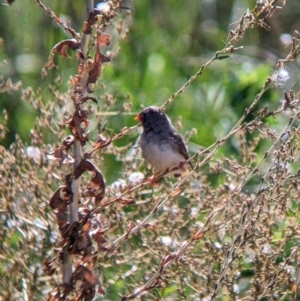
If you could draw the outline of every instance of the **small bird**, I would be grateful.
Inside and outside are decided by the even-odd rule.
[[[159,107],[151,106],[146,108],[134,118],[142,123],[143,131],[138,141],[138,144],[142,152],[142,155],[145,160],[160,173],[165,173],[172,170],[173,168],[177,167],[179,168],[170,173],[177,177],[181,176],[186,170],[186,164],[188,164],[193,167],[191,163],[185,163],[189,156],[187,149],[182,137],[180,135],[171,124],[169,119]]]

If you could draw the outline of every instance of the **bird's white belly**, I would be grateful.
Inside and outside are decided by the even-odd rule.
[[[162,145],[148,144],[146,148],[143,151],[143,156],[146,161],[150,164],[157,170],[160,172],[164,172],[168,169],[170,170],[175,167],[179,166],[180,163],[185,161],[184,157],[180,154],[177,152],[173,150],[167,145]]]

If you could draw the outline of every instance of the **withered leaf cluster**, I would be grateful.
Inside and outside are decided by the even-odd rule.
[[[54,67],[54,54],[69,58],[68,50],[76,52],[75,57],[78,63],[78,74],[71,80],[72,90],[70,97],[74,104],[74,112],[65,118],[65,123],[72,134],[65,137],[62,144],[47,154],[47,159],[59,161],[61,164],[74,163],[74,171],[65,177],[65,183],[56,189],[49,203],[56,216],[60,235],[59,247],[55,250],[57,257],[45,260],[44,271],[51,276],[59,272],[57,261],[72,273],[63,271],[63,275],[68,275],[68,279],[64,278],[63,283],[48,293],[48,300],[61,300],[73,296],[78,300],[92,300],[97,290],[99,294],[104,294],[99,278],[92,271],[96,262],[92,238],[100,250],[105,248],[106,239],[104,238],[105,230],[101,215],[97,214],[85,205],[89,203],[98,207],[105,195],[105,182],[102,174],[92,160],[92,156],[96,150],[104,147],[110,144],[111,140],[106,140],[100,135],[92,150],[84,152],[84,158],[78,159],[82,154],[83,150],[78,151],[78,141],[82,148],[89,139],[88,130],[89,123],[87,110],[82,106],[89,100],[97,104],[97,99],[91,95],[92,91],[89,85],[96,83],[101,74],[104,63],[110,62],[110,58],[101,53],[101,47],[110,45],[110,36],[104,33],[98,24],[102,19],[104,23],[115,15],[111,5],[111,13],[97,10],[89,15],[88,19],[84,24],[82,37],[61,21],[60,17],[50,9],[46,7],[38,0],[38,4],[46,10],[51,17],[73,35],[73,39],[69,39],[58,42],[52,49],[48,61],[45,66],[49,69]],[[78,188],[74,183],[87,171],[93,174],[89,183]],[[89,40],[87,36],[91,34],[95,27],[97,36],[94,40],[94,52],[91,58],[90,54],[91,50],[85,42]],[[74,150],[74,156],[69,154]],[[88,23],[88,30],[84,29]]]
[[[75,139],[74,136],[70,135],[64,139],[63,144],[55,149],[54,151],[47,153],[47,156],[49,160],[57,160],[62,164],[73,163],[74,161],[73,157],[69,155],[69,152],[68,152],[70,148],[73,144]]]
[[[117,15],[113,7],[113,5],[111,1],[106,1],[108,2],[100,2],[96,8],[89,15],[88,20],[84,22],[82,31],[86,34],[91,34],[93,25],[100,21],[101,22],[108,22]]]
[[[95,200],[95,204],[98,205],[103,198],[105,194],[105,183],[103,177],[101,173],[92,161],[85,159],[83,159],[77,167],[74,172],[74,176],[75,180],[81,176],[85,171],[89,171],[94,173],[94,175],[87,187],[82,194],[86,197],[93,197]]]
[[[89,74],[88,79],[88,83],[95,83],[101,74],[102,66],[103,64],[112,61],[107,56],[103,55],[100,51],[100,47],[105,46],[109,46],[110,44],[110,36],[106,34],[99,34],[97,35],[96,44],[96,49],[93,60],[90,65],[88,71]]]
[[[95,83],[101,74],[103,64],[111,61],[111,59],[100,52],[100,47],[110,45],[110,37],[108,34],[100,33],[100,31],[97,35],[94,57],[87,61],[88,65],[88,75],[87,84]],[[52,49],[48,61],[45,66],[49,69],[53,68],[55,65],[53,60],[55,53],[61,56],[69,58],[67,50],[70,49],[78,52],[78,58],[84,61],[84,56],[81,50],[80,42],[75,39],[68,39],[60,42],[55,45]],[[79,66],[78,71],[78,75],[74,84],[75,86],[79,87],[82,79],[84,75],[84,67],[82,62]],[[81,103],[85,102],[87,99],[91,99],[95,102],[95,98],[90,97],[81,98]],[[77,89],[83,89],[82,88]]]
[[[88,56],[82,60],[81,59],[78,68],[78,74],[72,80],[72,85],[74,88],[71,98],[73,99],[75,107],[78,109],[80,105],[85,103],[88,100],[92,100],[93,102],[97,102],[96,98],[89,95],[89,93],[93,93],[93,91],[90,87],[90,84],[95,84],[97,80],[100,76],[103,68],[103,64],[111,61],[111,59],[103,54],[102,55],[101,48],[103,46],[109,46],[111,37],[107,34],[97,31],[94,48],[95,48],[94,54],[92,58]]]
[[[88,134],[86,130],[89,124],[89,122],[86,110],[82,110],[78,109],[64,122],[68,125],[68,127],[75,139],[79,140],[83,146],[88,140]]]
[[[70,300],[79,300],[92,301],[94,297],[96,292],[101,295],[105,295],[105,292],[100,283],[99,277],[94,274],[90,271],[95,263],[94,256],[87,256],[85,260],[85,264],[89,259],[88,268],[83,265],[78,265],[75,270],[72,277],[72,285],[65,284],[60,287],[55,289],[49,294],[48,299],[50,301],[55,301],[66,300],[66,296],[72,291],[74,287],[77,287],[81,294],[75,296]],[[98,288],[96,291],[96,286]],[[46,263],[49,264],[49,262]]]
[[[99,294],[105,294],[98,277],[92,271],[96,262],[97,256],[94,255],[91,236],[97,244],[99,248],[103,248],[106,241],[104,237],[106,229],[100,214],[91,214],[90,210],[83,207],[79,209],[79,221],[71,222],[68,219],[68,206],[73,200],[71,185],[72,178],[78,179],[85,171],[89,171],[95,174],[83,193],[83,197],[94,198],[96,205],[100,202],[104,196],[105,192],[105,184],[101,173],[91,161],[87,160],[82,160],[72,175],[65,176],[65,184],[58,188],[50,200],[50,206],[56,215],[59,228],[61,235],[60,248],[57,249],[58,257],[60,262],[64,263],[70,254],[80,256],[75,263],[75,269],[69,283],[64,283],[58,288],[51,291],[48,296],[48,300],[60,300],[71,293],[76,293],[80,300],[92,300],[96,291],[96,287]],[[59,267],[55,258],[46,258],[44,262],[44,270],[49,276],[59,272]]]
[[[53,68],[55,65],[53,61],[53,60],[55,53],[56,53],[61,56],[63,56],[67,58],[69,58],[69,56],[67,50],[70,49],[74,51],[80,49],[80,44],[77,40],[73,39],[69,39],[61,41],[54,46],[51,51],[48,61],[45,65],[45,67],[47,67],[49,69]],[[80,57],[83,57],[82,53],[80,51],[79,53]]]

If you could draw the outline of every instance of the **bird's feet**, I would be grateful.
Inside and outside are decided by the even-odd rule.
[[[161,173],[157,173],[153,175],[149,178],[145,180],[152,186],[155,187],[157,187],[162,180]]]

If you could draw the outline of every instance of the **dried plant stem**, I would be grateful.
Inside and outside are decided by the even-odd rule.
[[[65,24],[60,17],[53,12],[50,8],[45,6],[41,1],[42,0],[36,0],[36,3],[41,7],[48,13],[51,18],[55,20],[57,24],[58,24],[63,27],[65,31],[70,33],[73,37],[74,38],[77,40],[80,38],[77,32],[76,32],[66,24]]]
[[[202,65],[196,73],[192,76],[189,79],[178,91],[172,94],[170,98],[165,101],[165,103],[160,107],[163,109],[165,109],[167,105],[171,103],[179,94],[183,93],[186,88],[199,76],[202,75],[203,71],[208,67],[209,67],[214,60],[218,59],[219,55],[221,54],[228,53],[229,51],[228,47],[225,47],[223,50],[219,51],[217,51],[213,57],[203,65]],[[232,48],[231,50],[231,54],[232,53],[241,48]]]
[[[271,280],[265,288],[264,290],[257,300],[258,301],[263,300],[269,288],[271,288],[275,281],[278,275],[285,270],[287,266],[292,260],[294,256],[297,256],[297,252],[298,252],[300,247],[299,245],[293,249],[290,255],[283,263],[278,270],[273,276]],[[298,289],[298,287],[294,287],[295,291],[290,300],[294,301],[298,295],[297,293]],[[299,281],[299,271],[297,274],[296,285]]]
[[[297,261],[297,270],[295,282],[295,286],[291,300],[294,301],[298,300],[297,299],[298,293],[297,294],[298,290],[300,281],[300,263],[298,259]],[[265,292],[264,291],[260,297],[260,299],[263,297]],[[296,250],[298,251],[299,249],[299,244]],[[292,252],[290,258],[294,253],[296,252]],[[270,282],[269,286],[271,284]]]
[[[72,256],[70,254],[66,254],[64,258],[62,269],[62,282],[70,285],[71,284],[72,270],[72,261],[73,263]]]
[[[73,179],[72,182],[72,191],[73,195],[72,202],[70,205],[70,215],[71,223],[73,222],[77,222],[78,220],[78,207],[79,191],[81,179],[81,177],[80,176],[77,180]],[[74,160],[75,158],[74,167],[74,171],[80,163],[82,159],[82,146],[80,145],[80,141],[76,140],[74,143]]]
[[[158,269],[152,277],[148,280],[146,284],[139,288],[136,292],[132,294],[127,296],[123,296],[122,301],[134,299],[140,295],[144,292],[149,290],[155,288],[157,280],[162,274],[167,267],[178,260],[185,252],[192,243],[204,237],[206,231],[208,230],[209,224],[216,219],[226,206],[225,203],[221,208],[217,208],[210,213],[204,225],[198,230],[196,234],[187,241],[183,243],[181,247],[177,251],[170,254],[166,256],[162,259]],[[157,208],[162,206],[165,202],[164,200]]]
[[[123,297],[122,300],[130,300],[136,298],[144,292],[156,287],[156,282],[166,268],[172,263],[179,259],[193,242],[202,238],[209,229],[209,227],[226,208],[231,201],[236,192],[233,192],[228,201],[223,204],[220,208],[217,208],[210,213],[205,223],[192,238],[187,241],[175,252],[166,256],[162,260],[158,270],[155,273],[148,281],[133,294]],[[250,204],[245,206],[245,211],[243,210],[240,218],[241,222],[229,250],[219,277],[214,290],[209,300],[215,300],[222,281],[228,268],[234,257],[234,255],[244,242],[241,238],[245,230],[245,225],[248,221],[251,210],[253,208],[258,204],[259,196],[261,192],[263,182],[267,177],[276,159],[276,157],[271,163],[265,174],[262,178],[260,185],[258,186],[256,194]],[[156,203],[149,215],[137,225],[131,229],[125,234],[120,237],[113,242],[113,248],[124,239],[128,238],[128,235],[135,233],[161,208],[172,195],[171,192],[164,200],[159,203]],[[269,149],[266,153],[270,153],[280,141],[280,140],[295,120],[298,114],[297,112],[290,120],[288,124],[282,133]],[[239,192],[245,184],[250,180],[253,173],[260,166],[267,156],[264,156],[257,164],[238,188]],[[186,178],[185,178],[175,186],[174,189],[179,188],[185,182]],[[211,152],[209,156],[214,153],[219,146],[217,145],[215,149]],[[234,134],[238,129],[230,131]],[[271,286],[275,279],[273,279],[269,286]],[[261,296],[262,297],[267,290],[267,288]],[[206,157],[202,162],[206,162]]]
[[[215,285],[215,288],[209,300],[212,301],[216,298],[222,282],[225,276],[227,270],[233,259],[234,255],[238,250],[245,240],[241,239],[245,230],[245,224],[247,224],[251,209],[255,207],[258,203],[262,185],[274,164],[276,157],[272,161],[269,167],[262,178],[257,190],[256,194],[250,203],[251,204],[246,204],[246,211],[243,210],[240,218],[241,222],[233,240],[233,242],[229,250],[223,266],[220,273],[218,280]],[[242,188],[251,178],[253,174],[254,170],[258,170],[258,168],[266,158],[268,153],[270,153],[275,146],[279,143],[282,137],[287,131],[297,116],[299,114],[297,113],[292,117],[291,117],[288,124],[282,133],[265,154],[265,155],[257,164],[248,175],[245,179],[239,186],[237,189],[237,192],[240,192]],[[233,194],[227,202],[231,201]],[[239,242],[238,247],[235,243]]]
[[[72,201],[69,206],[70,212],[70,222],[73,223],[78,221],[78,208],[79,192],[81,180],[81,176],[77,179],[72,179],[71,190],[72,188]],[[71,254],[65,254],[62,270],[63,274],[63,283],[71,284],[72,270],[72,264],[73,262]],[[79,140],[75,140],[73,145],[74,149],[74,172],[82,160],[82,146]],[[88,47],[90,37],[91,36],[83,33],[81,43],[81,50],[84,56],[87,57]],[[93,12],[94,6],[94,0],[86,0],[87,14],[87,19],[89,14]],[[82,87],[86,87],[87,79],[87,71],[84,66],[84,75],[81,80]],[[83,95],[87,93],[87,91],[83,91]],[[77,109],[81,109],[80,105]],[[81,63],[81,60],[78,62]]]

